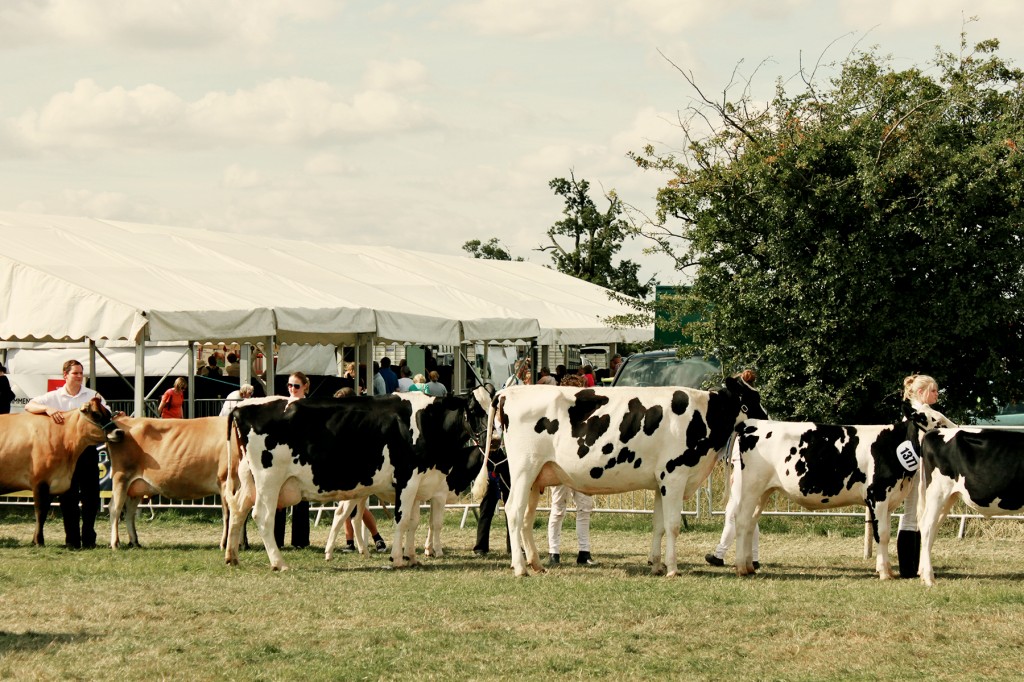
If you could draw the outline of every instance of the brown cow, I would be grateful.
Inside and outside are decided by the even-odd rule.
[[[125,433],[121,443],[108,447],[112,470],[112,495],[110,507],[111,531],[111,548],[119,547],[119,519],[122,508],[126,509],[125,515],[130,545],[139,546],[135,523],[136,511],[142,497],[159,495],[178,500],[196,499],[220,494],[227,470],[225,444],[227,418],[218,416],[184,420],[180,419],[125,418],[118,421]],[[222,498],[224,524],[221,545],[223,550],[227,531],[228,509]]]
[[[26,413],[0,416],[0,494],[30,489],[33,493],[36,524],[32,544],[44,546],[43,526],[53,496],[66,492],[69,488],[78,458],[86,447],[100,444],[104,442],[115,443],[124,435],[113,421],[111,413],[97,396],[80,408],[64,412],[64,424],[55,423],[49,416]]]

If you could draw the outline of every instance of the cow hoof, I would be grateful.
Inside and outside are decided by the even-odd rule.
[[[286,565],[282,564],[279,566],[272,566],[272,571],[277,572],[282,572],[290,570],[288,569],[290,568]]]
[[[665,575],[666,569],[665,565],[652,565],[652,575],[656,576],[660,576]]]
[[[666,577],[669,578],[674,578],[678,576],[678,572],[677,570],[673,570],[666,573]]]

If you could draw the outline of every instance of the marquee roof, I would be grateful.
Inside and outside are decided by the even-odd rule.
[[[535,339],[541,344],[592,344],[648,340],[653,337],[653,326],[617,329],[603,322],[608,316],[633,312],[610,298],[606,289],[532,263],[475,259],[402,249],[295,240],[85,218],[0,212],[0,340],[74,342],[87,340],[255,342],[273,334],[281,343],[351,345],[372,335],[382,341],[453,345],[465,341],[509,341]]]

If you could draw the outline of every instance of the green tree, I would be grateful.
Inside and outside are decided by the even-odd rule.
[[[897,418],[902,377],[913,372],[933,375],[947,392],[940,408],[956,420],[992,412],[999,402],[1020,397],[1024,377],[1021,286],[1024,282],[1024,90],[1021,71],[998,56],[998,41],[990,40],[969,49],[964,33],[958,54],[939,50],[929,67],[898,70],[875,50],[852,53],[825,83],[815,72],[804,73],[800,92],[788,95],[781,81],[771,102],[758,108],[746,87],[740,95],[714,102],[681,70],[698,97],[683,124],[684,152],[660,153],[650,146],[633,157],[640,166],[670,172],[673,177],[658,193],[658,215],[642,232],[694,278],[681,313],[700,312],[702,320],[688,328],[699,348],[720,357],[728,370],[756,364],[766,401],[776,418],[883,424]]]
[[[493,238],[482,244],[480,240],[469,240],[461,247],[475,258],[510,261],[514,260],[520,262],[524,260],[521,256],[513,259],[510,253],[500,242],[497,238]]]
[[[589,195],[590,183],[584,179],[577,180],[571,172],[569,179],[555,178],[549,182],[549,187],[565,200],[564,218],[553,225],[547,232],[551,244],[539,246],[538,250],[550,253],[554,267],[559,271],[604,287],[629,297],[646,298],[652,290],[654,277],[642,283],[639,278],[639,265],[629,260],[620,260],[617,265],[613,261],[625,240],[631,237],[630,225],[623,217],[623,203],[613,191],[606,196],[609,203],[607,210],[601,213]],[[560,239],[569,242],[564,245]]]

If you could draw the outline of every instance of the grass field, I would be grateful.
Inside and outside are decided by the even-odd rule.
[[[504,550],[481,559],[471,553],[476,528],[458,528],[459,515],[449,514],[444,534],[449,553],[413,569],[390,570],[385,554],[364,557],[341,554],[328,564],[321,554],[328,528],[313,528],[314,550],[285,550],[291,571],[272,574],[262,545],[242,554],[240,567],[225,567],[218,547],[220,519],[207,513],[159,512],[154,520],[139,519],[142,549],[66,551],[59,517],[46,526],[52,547],[32,548],[30,509],[0,509],[0,678],[21,680],[172,679],[200,680],[385,679],[469,680],[517,679],[1018,680],[1024,672],[1024,533],[1019,522],[970,522],[967,539],[957,540],[950,522],[936,544],[937,588],[926,589],[916,580],[877,581],[863,554],[859,520],[766,519],[762,524],[761,573],[741,580],[727,568],[710,568],[702,558],[718,540],[718,521],[693,524],[680,536],[681,577],[650,577],[646,563],[650,517],[595,515],[591,538],[598,567],[580,568],[571,563],[527,579],[514,579]],[[563,536],[563,557],[572,558],[575,542],[570,513]],[[492,530],[491,548],[504,548],[504,522],[498,517]],[[539,547],[546,548],[543,529],[537,529]],[[390,521],[380,525],[390,543]]]

